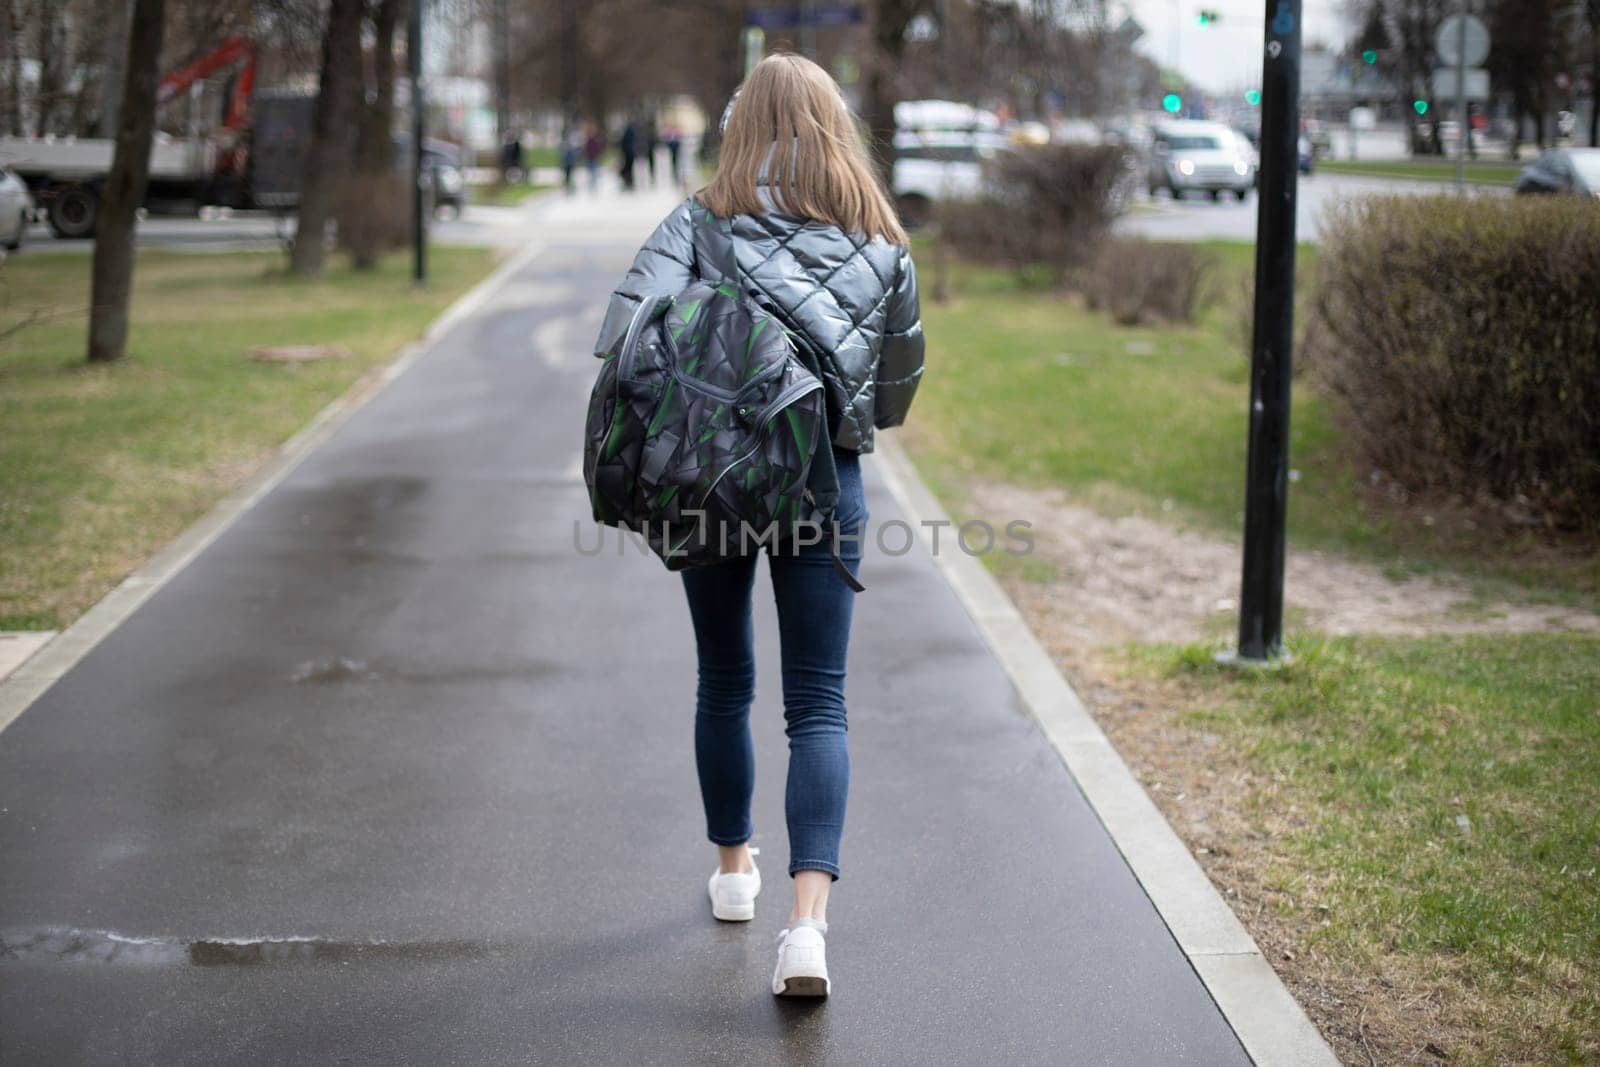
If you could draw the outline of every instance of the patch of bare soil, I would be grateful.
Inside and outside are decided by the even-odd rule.
[[[1208,636],[1237,610],[1240,547],[1224,538],[1183,530],[1137,515],[1111,518],[1069,502],[1059,490],[1035,490],[997,483],[967,485],[971,512],[994,519],[1031,521],[1035,539],[1032,566],[1045,565],[1054,574],[1050,582],[1013,582],[1013,595],[1032,617],[1042,618],[1049,628],[1082,643],[1185,642]],[[1463,582],[1424,576],[1395,581],[1375,566],[1320,552],[1291,549],[1286,566],[1286,611],[1297,628],[1332,634],[1382,634],[1497,633],[1563,630],[1600,633],[1600,615],[1567,607],[1480,601]]]
[[[1444,963],[1384,952],[1356,967],[1316,949],[1313,936],[1326,919],[1318,904],[1319,887],[1302,876],[1285,888],[1269,875],[1278,856],[1276,841],[1306,819],[1270,780],[1253,772],[1247,755],[1183,719],[1201,695],[1177,679],[1154,679],[1128,668],[1113,647],[1129,641],[1191,641],[1217,632],[1236,612],[1239,549],[1223,539],[1183,531],[1143,518],[1109,518],[1068,502],[1061,493],[994,484],[966,486],[970,513],[1002,522],[1019,517],[1034,523],[1034,561],[1000,579],[1052,657],[1076,687],[1109,737],[1344,1064],[1447,1063],[1474,1048],[1473,1021],[1484,1008],[1469,982]],[[1391,580],[1374,567],[1321,553],[1295,552],[1288,561],[1287,600],[1300,626],[1330,633],[1406,634],[1567,629],[1600,633],[1600,616],[1564,608],[1481,602],[1462,585],[1434,578]]]

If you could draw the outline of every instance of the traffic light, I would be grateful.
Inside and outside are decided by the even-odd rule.
[[[1165,110],[1172,114],[1178,114],[1182,109],[1182,99],[1177,93],[1168,93],[1163,99],[1162,105]]]
[[[1253,107],[1259,105],[1261,100],[1261,90],[1251,89],[1245,92],[1245,99],[1248,105]]]
[[[1372,49],[1368,49],[1361,52],[1361,57],[1364,63],[1370,66],[1376,64],[1378,57],[1378,52]]]
[[[1197,24],[1203,28],[1219,23],[1221,19],[1220,13],[1214,9],[1201,9],[1197,15]]]
[[[1429,101],[1422,99],[1418,99],[1413,102],[1413,107],[1416,113],[1420,116],[1426,115],[1429,109]]]

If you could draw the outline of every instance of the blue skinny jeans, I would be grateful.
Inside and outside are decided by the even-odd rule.
[[[845,687],[847,649],[855,594],[833,567],[830,538],[816,545],[790,547],[769,555],[780,632],[784,710],[789,751],[785,806],[790,852],[789,872],[818,869],[839,878],[839,852],[849,784]],[[748,715],[756,692],[752,595],[758,557],[752,555],[682,572],[697,643],[698,675],[695,739],[697,768],[710,841],[727,846],[743,843],[752,836],[751,806],[756,768]],[[840,557],[853,575],[858,571],[867,515],[857,454],[835,452],[841,493],[836,515],[840,533]]]

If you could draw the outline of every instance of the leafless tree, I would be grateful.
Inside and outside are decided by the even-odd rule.
[[[91,362],[116,361],[124,356],[128,337],[136,212],[143,200],[148,177],[150,151],[155,125],[156,97],[165,18],[165,0],[135,0],[130,26],[125,75],[112,168],[101,197],[92,268],[91,305],[87,356]]]
[[[363,65],[362,77],[367,81],[357,103],[355,159],[351,175],[342,193],[338,224],[340,241],[357,269],[374,268],[382,251],[398,243],[404,233],[407,185],[396,174],[393,138],[396,34],[401,22],[402,0],[368,0],[367,11],[371,41],[370,62]]]
[[[1561,66],[1563,38],[1558,26],[1559,0],[1498,0],[1487,13],[1492,45],[1487,65],[1497,87],[1510,96],[1517,123],[1517,133],[1511,140],[1510,151],[1514,159],[1518,150],[1523,117],[1529,116],[1534,118],[1536,140],[1541,148],[1547,144],[1546,123],[1555,90],[1555,76]]]
[[[895,159],[894,137],[895,131],[894,108],[902,96],[898,71],[905,53],[907,31],[913,19],[927,11],[930,0],[876,0],[871,6],[870,54],[865,65],[865,82],[861,106],[862,118],[870,133],[873,149],[885,176],[892,172]]]
[[[1600,0],[1587,0],[1582,10],[1588,33],[1588,58],[1590,98],[1589,144],[1594,147],[1600,147]]]
[[[296,236],[291,257],[291,269],[301,275],[319,275],[324,268],[326,228],[334,213],[336,197],[349,172],[352,159],[350,131],[355,87],[359,85],[360,39],[363,11],[362,0],[332,0],[324,35],[318,95],[300,183]]]
[[[1377,67],[1394,92],[1396,103],[1406,116],[1413,150],[1442,153],[1437,121],[1432,123],[1427,137],[1421,137],[1420,118],[1412,107],[1412,101],[1428,98],[1432,73],[1437,65],[1434,41],[1440,22],[1458,9],[1457,0],[1366,0],[1363,9],[1361,44],[1379,51]]]

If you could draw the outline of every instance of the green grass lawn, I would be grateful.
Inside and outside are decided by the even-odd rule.
[[[1377,177],[1419,179],[1438,181],[1454,181],[1456,166],[1454,159],[1420,158],[1416,159],[1380,161],[1317,160],[1317,168],[1328,173],[1349,174]],[[1465,175],[1467,181],[1479,184],[1510,185],[1526,164],[1502,160],[1480,160],[1467,160]]]
[[[1241,527],[1248,398],[1247,330],[1241,281],[1253,262],[1252,245],[1214,242],[1214,302],[1195,325],[1123,327],[1069,295],[1025,280],[1025,276],[957,263],[950,268],[951,300],[941,305],[928,298],[935,274],[931,257],[923,257],[924,317],[929,344],[928,366],[907,439],[919,463],[941,491],[956,495],[964,478],[996,478],[1028,486],[1066,488],[1075,498],[1107,512],[1161,515],[1216,533],[1237,536]],[[1354,466],[1317,393],[1297,382],[1291,421],[1290,545],[1334,549],[1379,562],[1399,574],[1451,570],[1473,580],[1481,594],[1600,606],[1600,559],[1549,555],[1530,533],[1516,537],[1435,520],[1424,511],[1382,510],[1365,502],[1357,484],[1368,473]],[[1315,249],[1302,245],[1299,270],[1313,270]]]
[[[1306,931],[1307,945],[1346,965],[1438,985],[1457,999],[1448,1012],[1473,1036],[1450,1057],[1471,1062],[1594,1062],[1600,1055],[1600,742],[1600,637],[1569,634],[1413,638],[1347,638],[1301,641],[1292,664],[1280,670],[1239,674],[1214,666],[1209,647],[1135,649],[1130,655],[1146,669],[1169,672],[1190,688],[1189,727],[1219,737],[1225,751],[1246,752],[1257,776],[1248,814],[1271,841],[1266,881],[1276,892],[1274,902]]]
[[[384,362],[493,265],[488,250],[439,247],[430,253],[431,283],[423,292],[412,288],[402,255],[363,275],[336,264],[323,279],[309,280],[287,275],[281,255],[267,253],[195,254],[143,252],[136,268],[130,355],[117,366],[88,366],[83,360],[90,260],[84,253],[13,257],[0,266],[0,331],[38,310],[53,316],[0,342],[0,545],[0,629],[60,629],[246,476],[317,412],[375,365]],[[301,365],[262,363],[244,358],[252,344],[330,343],[348,347],[349,358]]]

